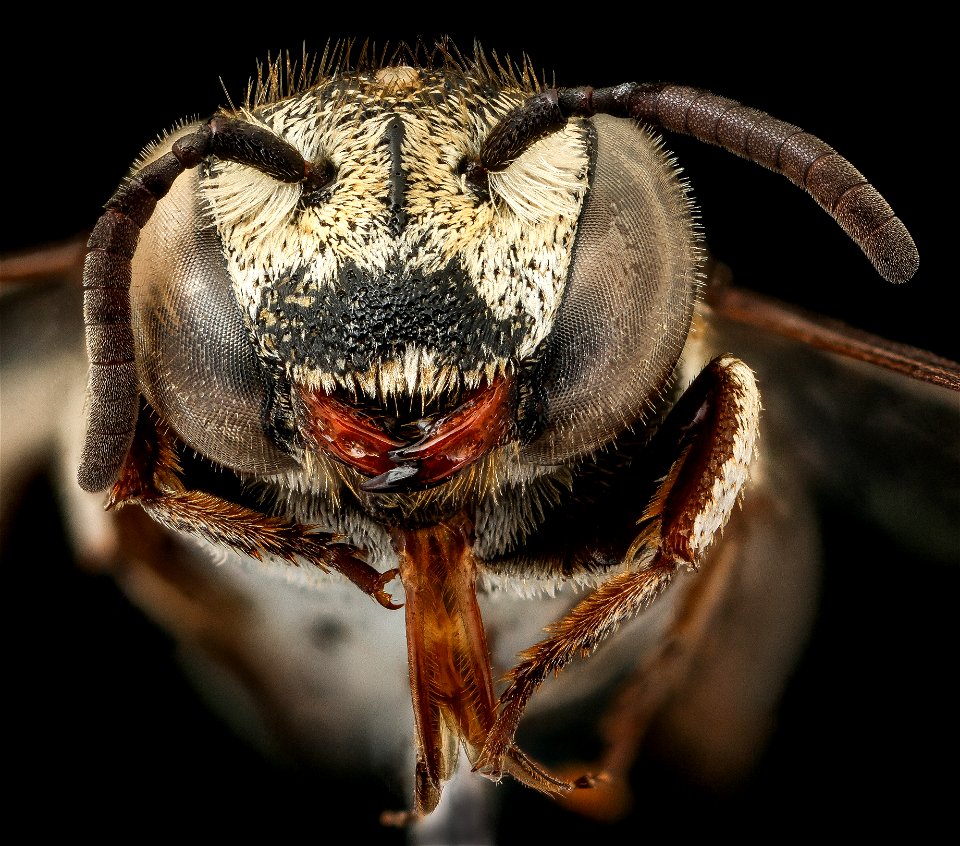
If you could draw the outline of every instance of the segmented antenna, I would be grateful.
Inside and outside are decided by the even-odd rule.
[[[195,132],[177,139],[170,152],[140,169],[116,191],[108,202],[89,239],[83,279],[86,344],[90,362],[87,393],[89,407],[87,428],[78,474],[79,486],[90,492],[102,491],[116,479],[133,439],[139,407],[139,386],[136,368],[129,293],[132,275],[132,261],[141,231],[151,217],[158,201],[167,194],[177,177],[210,155],[247,165],[284,182],[312,182],[313,168],[294,147],[263,127],[218,114]]]
[[[540,138],[563,127],[569,117],[601,114],[634,119],[649,125],[693,137],[776,171],[807,192],[827,211],[870,260],[879,273],[890,282],[901,283],[911,279],[918,267],[919,255],[911,235],[883,197],[851,163],[823,141],[800,128],[757,110],[701,89],[675,85],[630,83],[598,90],[588,87],[544,90],[505,116],[488,136],[476,160],[467,163],[464,170],[469,180],[480,183],[487,172],[502,170]]]

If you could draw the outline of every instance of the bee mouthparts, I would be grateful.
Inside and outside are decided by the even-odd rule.
[[[346,401],[322,391],[302,390],[301,395],[305,420],[301,427],[310,443],[369,478],[360,486],[363,491],[374,493],[388,493],[428,488],[441,483],[503,443],[511,430],[515,414],[515,394],[513,380],[507,377],[498,377],[492,382],[469,392],[453,410],[432,420],[420,422],[420,438],[404,442],[388,432],[376,418]]]

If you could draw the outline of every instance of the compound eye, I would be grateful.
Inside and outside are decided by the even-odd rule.
[[[140,389],[154,410],[193,449],[217,463],[240,472],[270,475],[297,467],[295,460],[281,447],[268,420],[274,404],[274,389],[254,352],[233,290],[216,228],[203,206],[197,188],[196,170],[180,177],[143,229],[133,263],[131,306]]]
[[[537,396],[538,434],[523,448],[523,461],[557,463],[586,454],[615,438],[627,425],[643,420],[651,404],[668,383],[687,337],[703,257],[685,184],[655,137],[630,122],[599,114],[592,119],[595,130],[589,190],[578,223],[577,238],[563,296],[552,331],[542,345],[537,365],[527,377]]]

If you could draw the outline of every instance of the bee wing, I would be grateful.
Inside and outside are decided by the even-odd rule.
[[[13,516],[29,485],[41,475],[53,476],[62,496],[68,500],[72,527],[81,548],[106,550],[111,541],[103,535],[101,510],[92,499],[76,495],[67,477],[58,476],[75,458],[76,433],[83,426],[84,394],[82,379],[87,367],[83,344],[81,277],[85,247],[82,238],[0,258],[0,372],[3,402],[0,406],[0,525],[5,540],[18,530]]]
[[[776,426],[788,430],[789,441],[800,460],[800,469],[816,496],[853,511],[862,519],[876,524],[903,544],[945,562],[958,562],[960,551],[960,364],[875,336],[745,290],[721,287],[707,296],[713,313],[709,322],[713,344],[735,349],[756,368],[768,414]]]

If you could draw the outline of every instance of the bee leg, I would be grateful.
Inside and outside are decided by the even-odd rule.
[[[206,492],[186,489],[180,477],[181,469],[170,435],[159,431],[151,421],[149,410],[140,413],[133,444],[110,495],[108,509],[134,503],[139,504],[157,522],[175,531],[191,533],[258,559],[266,556],[279,558],[294,564],[301,558],[322,570],[333,570],[342,574],[386,608],[395,609],[403,606],[394,602],[384,587],[398,575],[397,569],[380,572],[362,560],[357,549],[343,543],[332,533],[315,531],[309,526],[283,518],[272,517]]]
[[[574,794],[563,800],[569,807],[594,818],[614,820],[630,810],[632,798],[628,788],[633,769],[650,734],[646,753],[668,772],[680,761],[677,773],[685,783],[723,790],[739,783],[758,759],[776,722],[774,716],[785,684],[808,634],[816,604],[820,566],[818,527],[802,470],[775,442],[778,434],[771,424],[764,429],[764,455],[751,468],[750,484],[741,509],[735,512],[725,528],[722,541],[711,547],[696,578],[688,580],[673,608],[669,624],[654,648],[638,656],[635,669],[605,714],[600,727],[605,749],[595,767],[609,779],[603,790]]]
[[[625,569],[608,579],[564,617],[547,628],[547,638],[521,654],[519,663],[508,675],[509,684],[498,701],[498,715],[474,768],[493,779],[501,778],[513,748],[513,737],[528,700],[549,674],[557,674],[577,655],[587,656],[622,623],[650,605],[667,587],[680,568],[697,569],[705,553],[725,525],[747,479],[757,440],[760,400],[752,372],[738,359],[725,355],[714,359],[688,388],[664,422],[649,448],[654,456],[666,450],[673,459],[638,523],[642,528],[624,557]]]

